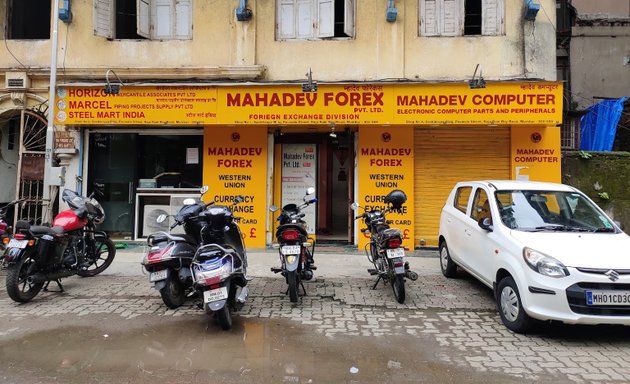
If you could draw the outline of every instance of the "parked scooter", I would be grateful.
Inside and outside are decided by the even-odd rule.
[[[380,280],[391,284],[398,303],[405,303],[405,278],[416,281],[419,275],[409,269],[409,263],[404,261],[405,251],[402,245],[402,233],[399,229],[390,227],[385,214],[392,211],[401,213],[402,206],[407,200],[406,194],[400,190],[393,190],[384,198],[384,202],[388,206],[383,210],[376,209],[365,212],[354,219],[362,219],[367,227],[360,230],[370,236],[370,241],[366,244],[365,249],[368,260],[374,264],[375,269],[368,269],[369,274],[379,276],[372,289],[376,288]],[[351,209],[356,210],[361,207],[356,203],[352,203]]]
[[[7,266],[6,287],[9,297],[16,302],[28,302],[37,295],[42,288],[46,289],[51,281],[55,281],[62,292],[61,278],[76,275],[87,277],[99,274],[111,264],[115,256],[116,248],[105,232],[95,230],[96,226],[105,220],[105,213],[98,201],[90,197],[83,197],[72,191],[65,189],[61,197],[71,208],[61,212],[53,220],[52,227],[31,225],[24,221],[17,221],[13,236],[7,245],[4,262]]]
[[[280,273],[284,276],[288,286],[287,290],[291,302],[297,302],[298,298],[298,292],[300,285],[306,296],[306,290],[301,280],[311,280],[313,276],[313,270],[317,269],[313,262],[313,257],[315,245],[315,239],[307,235],[306,223],[302,218],[306,215],[301,211],[311,204],[317,202],[317,198],[309,198],[309,195],[315,194],[315,188],[311,187],[307,189],[306,194],[303,199],[304,203],[300,205],[292,204],[288,204],[284,206],[278,219],[280,223],[276,231],[276,236],[277,244],[274,246],[278,247],[281,265],[280,267],[272,267],[271,271],[275,273]],[[271,206],[270,211],[275,212],[279,209],[275,206]]]
[[[171,216],[174,220],[168,231],[162,231],[149,235],[147,242],[149,249],[143,260],[142,265],[149,274],[149,280],[159,292],[165,305],[173,310],[184,304],[186,298],[194,294],[192,273],[190,267],[194,256],[201,241],[201,230],[204,223],[199,219],[199,215],[209,206],[214,203],[204,204],[200,197],[198,200],[191,198],[183,200],[183,205],[175,216]],[[185,234],[174,234],[169,232],[178,226],[182,226]],[[163,222],[170,216],[160,215],[157,219],[158,224]],[[205,186],[200,189],[201,196],[206,193],[209,187]]]
[[[208,315],[214,315],[222,329],[226,330],[232,327],[232,313],[241,309],[247,299],[249,291],[247,285],[248,279],[246,274],[247,258],[242,235],[237,222],[241,219],[233,215],[230,206],[223,206],[213,205],[200,213],[198,218],[201,223],[201,241],[190,266],[193,279],[193,287],[203,300],[200,305]],[[233,205],[239,204],[245,200],[241,195],[234,197]]]

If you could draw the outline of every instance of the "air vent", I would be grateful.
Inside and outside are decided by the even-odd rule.
[[[28,76],[25,72],[7,72],[5,80],[5,87],[10,90],[25,90],[30,88],[30,80]]]

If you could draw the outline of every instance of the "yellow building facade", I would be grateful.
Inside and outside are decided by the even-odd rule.
[[[121,20],[105,21],[116,1],[72,1],[72,22],[60,23],[57,84],[54,111],[55,137],[53,155],[64,171],[58,186],[90,193],[96,184],[106,190],[103,199],[108,218],[104,228],[125,238],[140,239],[156,229],[152,217],[159,212],[171,213],[185,197],[196,196],[198,185],[211,187],[204,200],[228,205],[238,193],[247,199],[236,208],[248,248],[262,248],[271,243],[275,216],[268,207],[301,199],[307,186],[316,186],[318,201],[307,221],[310,229],[320,239],[363,246],[365,239],[348,206],[354,201],[366,208],[382,207],[382,196],[393,189],[403,189],[409,198],[404,213],[389,218],[403,230],[407,247],[436,246],[439,210],[456,180],[516,178],[560,182],[560,124],[562,120],[562,84],[555,82],[555,34],[550,19],[525,20],[521,3],[493,0],[493,13],[482,7],[479,30],[462,22],[459,29],[446,30],[442,20],[430,20],[427,6],[443,7],[443,1],[396,1],[397,18],[388,22],[386,4],[380,1],[344,2],[343,28],[326,31],[321,11],[314,31],[286,17],[299,12],[287,2],[247,2],[254,17],[240,22],[236,16],[238,2],[205,3],[191,0],[189,10],[171,8],[178,24],[169,31],[157,20],[151,21],[145,35],[120,29]],[[5,89],[0,89],[0,115],[25,134],[31,131],[21,116],[35,111],[43,118],[51,115],[37,106],[47,105],[47,68],[50,64],[50,40],[7,40],[12,55],[0,57],[0,76],[4,76]],[[23,193],[24,169],[38,169],[33,164],[12,172],[17,181],[13,194]],[[46,155],[45,147],[34,151],[23,150],[14,156],[17,164],[30,153]],[[540,1],[553,21],[555,2]],[[11,88],[9,79],[26,78],[21,87]],[[33,133],[41,135],[41,118]],[[8,135],[10,128],[6,122],[2,133]]]

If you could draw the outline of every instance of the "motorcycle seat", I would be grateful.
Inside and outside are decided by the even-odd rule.
[[[386,238],[397,237],[402,237],[402,233],[400,229],[396,228],[388,228],[384,230],[383,231],[381,236]]]
[[[197,244],[194,238],[187,234],[173,234],[166,232],[156,233],[151,235],[153,238],[153,242],[158,243],[156,242],[169,241],[180,242],[184,242],[195,245]]]
[[[33,236],[40,236],[48,234],[56,235],[60,235],[64,233],[63,227],[59,226],[50,227],[44,226],[31,226],[29,230]]]

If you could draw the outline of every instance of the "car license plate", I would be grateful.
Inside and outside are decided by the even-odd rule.
[[[630,291],[602,290],[594,290],[592,291],[586,291],[586,299],[587,305],[591,305],[595,306],[599,305],[610,306],[630,306]]]
[[[26,247],[28,243],[28,240],[21,240],[11,239],[7,245],[7,248],[18,248],[22,249]]]
[[[168,276],[168,270],[166,269],[150,273],[150,282],[154,282],[163,280],[167,278]]]
[[[281,253],[284,255],[291,255],[300,254],[301,250],[301,246],[299,245],[286,245],[281,247]]]
[[[396,249],[388,249],[386,250],[387,254],[387,257],[391,259],[394,258],[400,258],[405,256],[404,249],[405,248],[398,248]]]
[[[217,301],[224,300],[228,298],[227,287],[220,287],[220,288],[212,290],[208,290],[203,292],[204,298],[204,303],[209,303]]]

